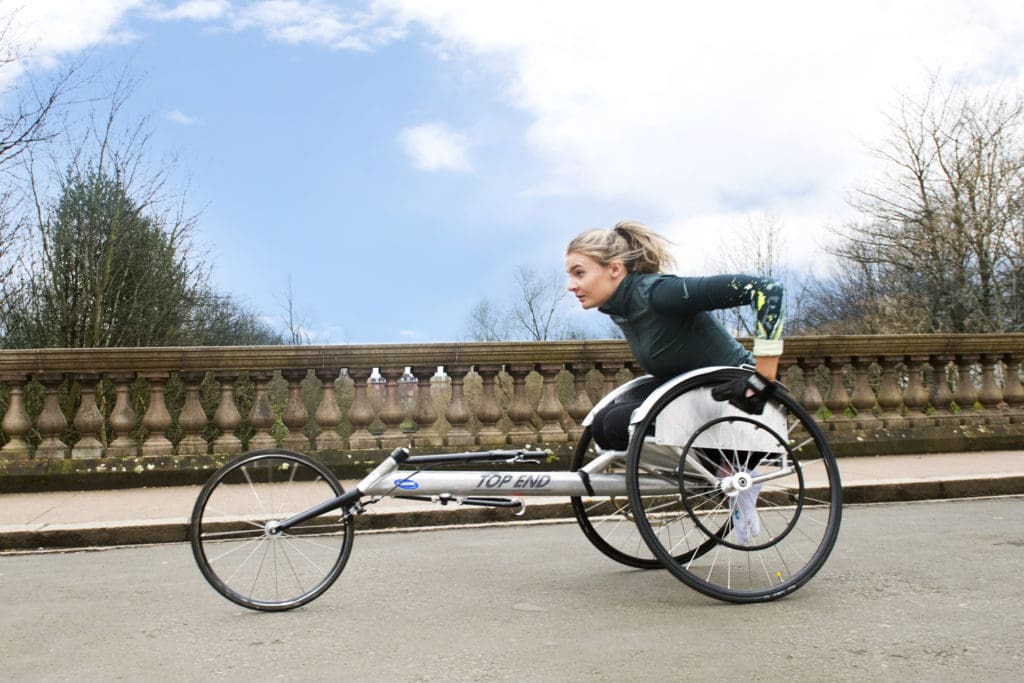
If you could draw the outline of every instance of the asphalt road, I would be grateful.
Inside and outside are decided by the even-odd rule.
[[[359,536],[346,572],[324,596],[305,608],[277,615],[251,612],[227,602],[204,583],[185,544],[85,552],[0,556],[0,676],[13,681],[202,680],[592,681],[617,680],[917,680],[1020,680],[1024,670],[1024,497],[994,499],[847,507],[838,546],[822,571],[797,593],[774,603],[737,607],[703,597],[662,571],[644,572],[620,567],[594,551],[574,525],[562,524]]]

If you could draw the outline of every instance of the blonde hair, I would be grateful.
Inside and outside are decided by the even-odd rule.
[[[672,242],[638,222],[632,221],[621,221],[610,229],[594,229],[583,232],[571,241],[567,247],[566,254],[577,253],[590,257],[605,267],[615,261],[620,261],[625,265],[628,272],[647,273],[656,273],[674,268],[674,261],[667,247]]]

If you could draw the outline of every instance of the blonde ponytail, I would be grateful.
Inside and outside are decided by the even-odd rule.
[[[606,266],[615,261],[621,261],[629,272],[646,273],[657,273],[674,268],[674,261],[668,249],[669,241],[640,223],[633,221],[621,221],[609,230],[598,229],[585,231],[572,240],[567,248],[566,254],[577,253],[585,255]]]

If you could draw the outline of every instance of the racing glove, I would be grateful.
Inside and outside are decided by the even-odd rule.
[[[766,403],[775,390],[775,383],[756,372],[716,386],[712,390],[712,398],[717,401],[724,401],[728,400],[730,404],[749,414],[762,414]]]

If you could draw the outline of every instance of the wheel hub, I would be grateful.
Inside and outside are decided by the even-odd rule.
[[[751,489],[753,485],[753,479],[750,473],[746,472],[737,472],[729,476],[724,477],[721,481],[721,490],[728,496],[732,497],[737,495],[741,492]]]

